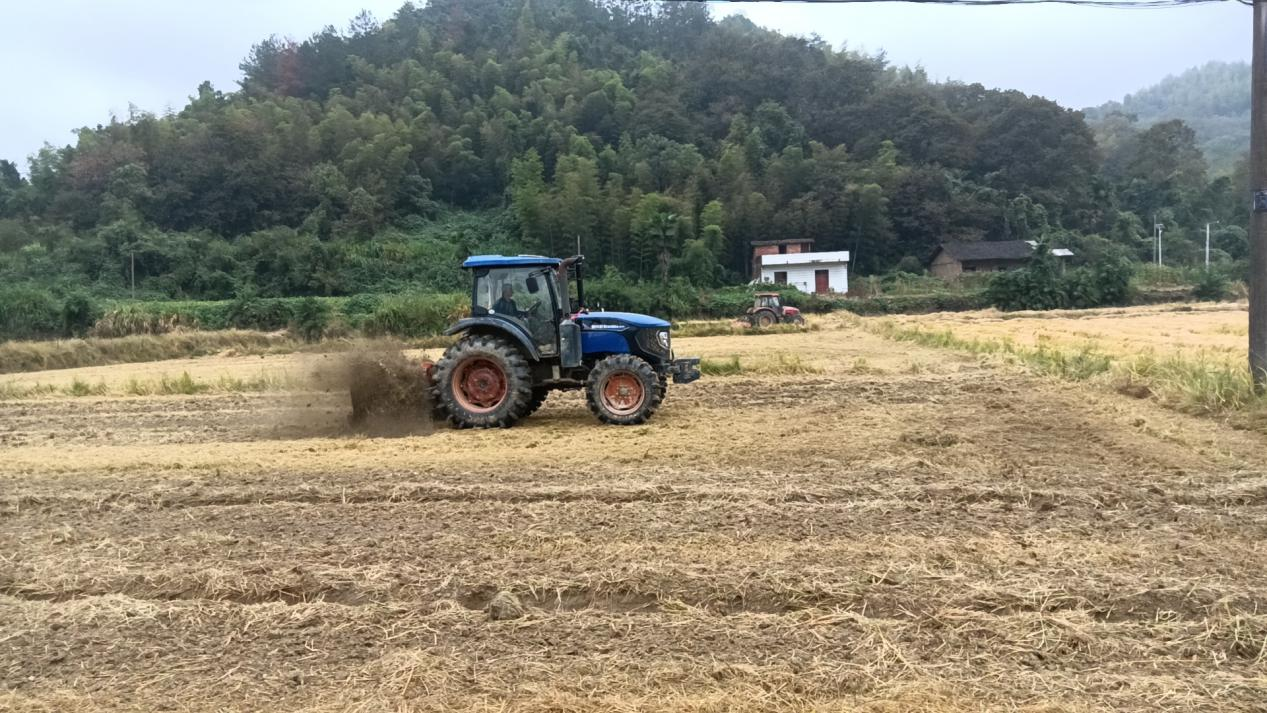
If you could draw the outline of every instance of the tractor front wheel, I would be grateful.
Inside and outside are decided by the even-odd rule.
[[[644,423],[653,415],[660,405],[664,395],[659,376],[647,361],[631,355],[612,355],[598,362],[591,371],[586,384],[587,402],[592,413],[604,423],[619,425],[635,425]]]
[[[460,428],[482,428],[509,427],[528,413],[533,397],[531,370],[525,358],[515,346],[500,337],[471,334],[447,350],[435,369],[437,399],[453,424]]]

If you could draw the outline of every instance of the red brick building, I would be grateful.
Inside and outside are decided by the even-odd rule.
[[[787,239],[783,240],[753,241],[750,243],[753,249],[750,273],[751,279],[760,279],[762,272],[762,256],[767,255],[797,254],[812,251],[814,239]]]

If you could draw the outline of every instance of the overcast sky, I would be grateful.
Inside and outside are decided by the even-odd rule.
[[[239,64],[255,42],[274,34],[301,39],[329,24],[342,28],[363,8],[382,20],[390,17],[403,0],[14,0],[0,0],[0,121],[0,156],[21,163],[47,141],[59,146],[73,141],[72,129],[108,121],[111,114],[126,116],[130,104],[155,113],[182,107],[201,81],[209,80],[220,90],[235,90]],[[946,7],[900,4],[833,5],[765,2],[735,4],[713,3],[715,14],[741,12],[760,25],[804,36],[815,32],[834,45],[874,51],[884,49],[894,64],[922,64],[934,78],[965,80],[1047,96],[1071,107],[1100,104],[1209,60],[1247,60],[1249,56],[1250,9],[1235,2],[1165,10],[1109,10],[1060,6]]]

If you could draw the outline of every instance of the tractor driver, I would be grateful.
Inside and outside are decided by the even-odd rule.
[[[540,303],[535,304],[527,310],[520,310],[514,298],[514,287],[508,282],[502,285],[501,298],[496,301],[493,307],[493,313],[518,321],[522,321],[539,344],[549,343],[552,339],[550,332],[550,323],[538,309]]]
[[[502,297],[494,303],[493,311],[498,314],[503,314],[508,316],[521,318],[527,315],[523,312],[521,312],[513,298],[514,294],[513,286],[509,283],[505,283],[502,288]]]

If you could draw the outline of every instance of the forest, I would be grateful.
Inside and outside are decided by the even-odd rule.
[[[1246,63],[1210,62],[1175,76],[1167,77],[1157,84],[1124,97],[1120,102],[1115,101],[1085,111],[1098,138],[1103,139],[1127,125],[1140,129],[1177,118],[1190,126],[1196,134],[1198,145],[1215,174],[1233,173],[1248,151],[1251,101],[1250,92],[1250,66]]]
[[[25,164],[0,160],[0,284],[105,298],[225,300],[241,296],[284,297],[456,291],[464,284],[456,264],[468,254],[489,251],[571,254],[580,245],[594,270],[627,282],[705,288],[746,282],[749,241],[812,237],[818,250],[850,249],[859,275],[921,271],[938,242],[1037,238],[1075,250],[1079,261],[1151,260],[1153,220],[1166,224],[1166,259],[1182,265],[1200,260],[1207,223],[1212,223],[1216,260],[1241,261],[1247,252],[1244,160],[1227,172],[1211,172],[1192,127],[1178,119],[1141,126],[1120,112],[1099,118],[1094,131],[1083,114],[1039,97],[972,84],[931,82],[921,69],[893,66],[884,58],[761,29],[740,16],[715,21],[702,3],[659,4],[626,0],[432,0],[424,6],[406,4],[382,23],[362,13],[341,31],[332,27],[302,41],[266,38],[242,61],[240,86],[228,92],[204,82],[181,110],[162,116],[139,111],[78,132],[74,146],[47,146]]]

